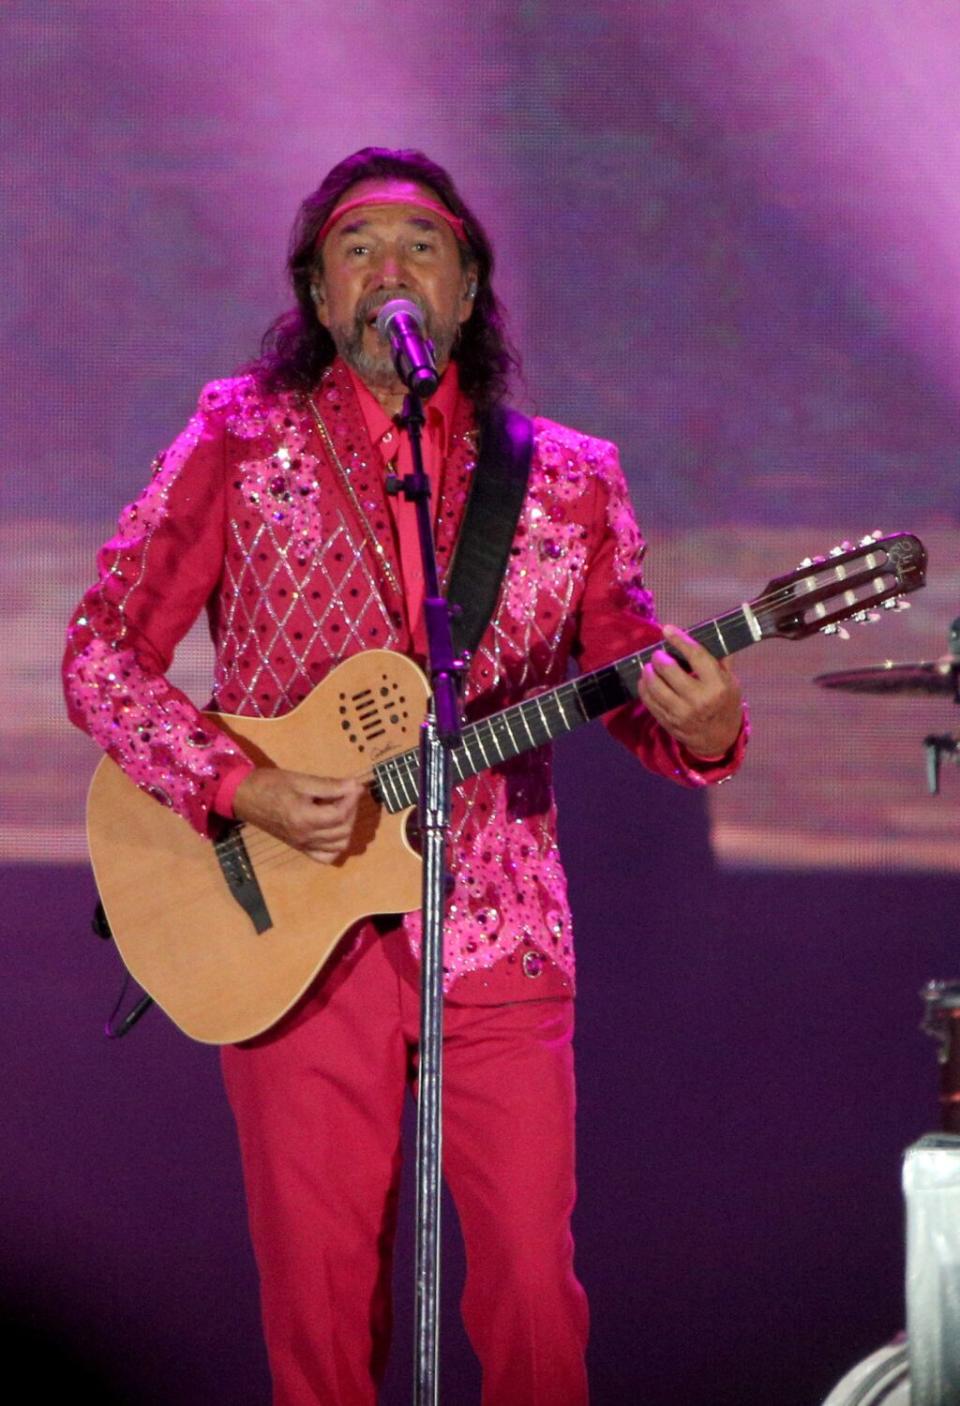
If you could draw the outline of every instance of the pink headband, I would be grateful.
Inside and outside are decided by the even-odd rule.
[[[418,195],[404,196],[383,193],[358,197],[335,208],[319,231],[315,244],[318,249],[331,229],[344,215],[358,208],[374,205],[399,204],[413,206],[427,210],[443,219],[451,228],[461,243],[467,243],[463,221],[440,203],[432,201]]]

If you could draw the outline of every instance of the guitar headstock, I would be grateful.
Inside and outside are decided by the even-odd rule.
[[[771,580],[760,597],[749,604],[761,636],[801,639],[817,632],[836,633],[842,620],[866,621],[876,617],[876,608],[903,609],[910,605],[901,597],[925,585],[927,553],[920,539],[910,533],[896,533],[885,536],[876,533],[861,540],[856,546],[846,542],[832,549],[827,556],[806,559],[796,570]]]

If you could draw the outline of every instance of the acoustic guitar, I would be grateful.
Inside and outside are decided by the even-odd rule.
[[[200,836],[182,818],[133,784],[109,757],[100,761],[90,786],[87,821],[89,847],[97,885],[119,952],[132,975],[186,1033],[201,1042],[232,1043],[253,1037],[273,1025],[310,985],[347,929],[363,917],[412,911],[420,905],[421,861],[407,834],[407,821],[418,800],[418,736],[429,698],[428,682],[416,665],[398,653],[371,650],[343,661],[296,709],[277,719],[211,714],[255,762],[335,778],[371,773],[374,779],[362,798],[349,851],[333,866],[321,865],[252,825],[226,822],[213,842]],[[715,658],[730,655],[764,639],[801,639],[819,631],[837,631],[842,620],[870,618],[876,606],[898,607],[903,595],[925,584],[926,551],[917,537],[900,533],[835,548],[826,558],[807,559],[797,570],[772,580],[757,598],[689,631]],[[591,721],[635,697],[640,673],[656,644],[466,725],[453,759],[454,785]]]

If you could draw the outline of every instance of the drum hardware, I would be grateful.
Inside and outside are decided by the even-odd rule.
[[[906,1290],[908,1332],[858,1363],[833,1389],[822,1406],[956,1406],[960,1401],[960,1299],[957,1280],[960,1267],[960,981],[929,981],[920,993],[925,1008],[920,1028],[937,1042],[940,1077],[940,1132],[924,1136],[904,1152],[903,1183],[907,1211]]]
[[[907,1215],[906,1271],[907,1341],[901,1337],[858,1364],[831,1392],[823,1406],[957,1406],[960,1401],[960,1095],[960,980],[928,982],[920,994],[925,1006],[921,1029],[938,1043],[940,1132],[923,1137],[904,1152],[903,1183]],[[960,703],[960,616],[949,627],[949,654],[936,661],[900,664],[887,663],[822,675],[814,680],[819,686],[853,692],[887,694],[940,694]],[[960,761],[960,734],[940,733],[923,738],[929,793],[938,794],[942,761]]]
[[[944,1133],[960,1135],[960,981],[929,981],[920,993],[924,1003],[924,1015],[920,1028],[937,1042],[940,1073],[940,1090],[941,1128]]]
[[[840,691],[888,695],[907,694],[933,694],[951,697],[955,702],[960,701],[958,690],[960,682],[960,657],[946,655],[934,661],[899,663],[889,660],[880,663],[815,676],[813,682],[821,687]]]
[[[826,1398],[822,1406],[910,1406],[909,1362],[906,1344],[899,1339],[873,1353],[848,1372]]]
[[[929,734],[924,740],[926,759],[927,781],[930,794],[937,795],[940,789],[940,768],[944,758],[957,763],[960,744],[955,734]]]
[[[815,676],[813,682],[823,688],[848,692],[880,694],[888,696],[906,694],[931,694],[949,697],[956,703],[960,703],[960,616],[953,620],[948,633],[949,653],[936,660],[904,663],[885,662]],[[953,733],[931,734],[924,738],[927,783],[930,794],[939,795],[941,764],[946,760],[956,763],[960,760],[960,737]]]

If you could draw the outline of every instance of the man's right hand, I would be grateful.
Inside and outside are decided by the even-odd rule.
[[[235,817],[270,833],[320,863],[332,864],[346,851],[353,830],[360,798],[365,788],[362,780],[321,778],[278,768],[257,767],[245,777],[236,790],[233,803]]]

